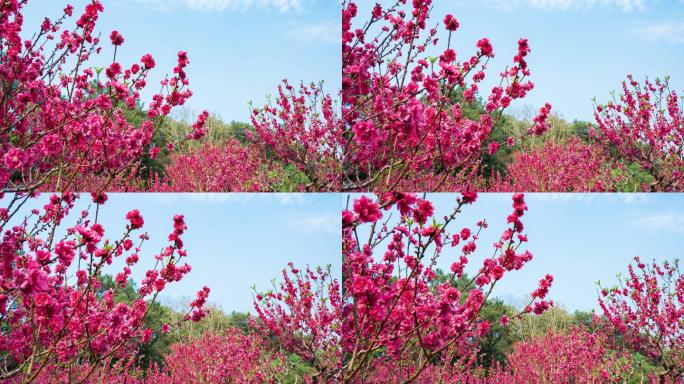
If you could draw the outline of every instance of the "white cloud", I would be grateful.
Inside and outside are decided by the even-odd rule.
[[[117,4],[120,5],[126,6],[132,3],[140,3],[145,4],[151,7],[160,11],[169,11],[175,9],[177,5],[175,0],[122,0]]]
[[[306,202],[306,193],[274,193],[269,195],[274,197],[276,201],[283,205],[298,205]]]
[[[298,40],[309,43],[319,42],[326,43],[339,43],[341,40],[341,25],[332,23],[322,23],[300,26],[291,30],[292,35]]]
[[[148,4],[160,10],[170,10],[182,7],[202,11],[243,11],[253,9],[269,9],[284,13],[287,12],[298,11],[302,9],[306,0],[121,0],[128,2],[134,2]]]
[[[248,204],[257,204],[272,203],[285,206],[302,205],[307,205],[309,202],[305,193],[175,193],[173,194],[160,194],[160,197],[168,196],[173,201],[183,201],[188,195],[190,200],[205,203],[228,203],[245,205]]]
[[[647,25],[636,29],[637,35],[643,39],[653,41],[663,41],[675,43],[684,43],[684,22],[661,22],[663,23]]]
[[[525,195],[528,201],[528,202],[534,200],[552,202],[562,203],[571,202],[585,202],[594,200],[598,195],[594,193],[526,193]]]
[[[654,202],[652,193],[525,193],[529,201],[535,199],[541,201],[564,203],[587,202],[592,202],[597,201],[603,203],[615,203],[619,206],[628,205],[634,205],[638,204],[642,206]]]
[[[640,212],[635,214],[634,225],[641,229],[651,232],[659,232],[684,233],[684,217],[678,213],[672,213],[668,212],[664,213]]]
[[[617,9],[625,12],[644,9],[648,0],[488,0],[500,8],[507,9],[516,8],[520,6],[527,6],[540,9],[555,10],[576,10],[589,9],[599,7]]]
[[[634,203],[643,204],[649,202],[651,197],[649,193],[617,193],[616,196],[619,197],[622,202],[626,204],[630,204]],[[612,195],[614,194],[609,194]]]
[[[244,204],[254,202],[257,195],[253,193],[181,193],[171,195],[178,197],[180,201],[187,195],[190,200],[205,203],[227,203],[227,202],[240,204]]]
[[[192,9],[222,11],[226,10],[235,11],[251,9],[255,7],[275,9],[280,12],[287,12],[301,9],[302,4],[302,0],[183,0],[183,3],[188,7]]]
[[[331,214],[306,214],[292,218],[290,223],[294,229],[307,232],[314,232],[330,234],[340,234],[341,232],[340,216]]]

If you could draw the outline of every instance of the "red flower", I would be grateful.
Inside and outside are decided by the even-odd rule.
[[[426,222],[428,218],[432,216],[434,211],[432,203],[426,200],[420,200],[417,202],[416,207],[413,213],[414,218],[418,223],[422,225]]]
[[[136,209],[133,210],[128,212],[125,217],[128,221],[129,219],[131,229],[137,229],[141,228],[144,224],[144,222],[143,218],[140,214],[140,212]]]
[[[123,44],[124,40],[123,36],[117,31],[115,30],[111,32],[110,37],[111,43],[115,46],[119,46]]]
[[[444,19],[444,24],[447,30],[452,31],[452,32],[457,30],[459,26],[459,23],[457,19],[452,16],[454,15],[448,14],[447,14]]]
[[[483,56],[492,57],[494,56],[493,52],[493,48],[488,38],[482,38],[477,42],[477,46],[480,50],[480,52]]]
[[[153,58],[150,54],[145,54],[141,59],[141,61],[146,69],[153,69],[155,66],[155,62]]]
[[[347,210],[343,210],[345,211],[342,211],[342,224],[343,228],[349,227],[349,226],[353,225],[355,218],[353,213]]]
[[[98,204],[104,204],[108,199],[108,197],[106,193],[91,193],[91,198],[92,196],[93,203]]]
[[[382,214],[378,205],[370,199],[364,196],[354,202],[354,211],[358,216],[360,222],[373,222],[378,220],[382,218]]]

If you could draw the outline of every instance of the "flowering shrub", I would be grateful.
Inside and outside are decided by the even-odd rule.
[[[3,209],[0,226],[3,231],[0,247],[0,352],[2,364],[0,378],[25,383],[38,382],[86,382],[96,370],[104,369],[116,362],[120,368],[135,359],[137,346],[150,340],[155,332],[168,332],[168,325],[159,330],[144,328],[144,321],[151,305],[167,285],[181,280],[191,267],[182,261],[187,257],[181,237],[186,228],[182,215],[175,215],[168,245],[155,256],[155,266],[146,272],[138,288],[138,297],[129,304],[118,301],[112,289],[104,290],[100,279],[104,268],[116,259],[125,260],[125,266],[115,276],[116,283],[123,287],[129,282],[132,267],[138,263],[142,245],[150,237],[145,233],[137,233],[144,227],[144,220],[138,210],[131,210],[125,216],[128,222],[122,235],[115,240],[106,239],[104,226],[98,222],[98,212],[107,199],[105,194],[93,194],[95,212],[82,211],[75,224],[64,230],[62,223],[74,206],[77,195],[67,193],[62,195],[53,195],[45,206],[13,225],[7,209]],[[185,320],[199,321],[205,314],[204,306],[209,290],[205,287],[191,304]],[[10,207],[22,199],[19,194],[11,198]]]
[[[487,143],[488,137],[505,110],[514,100],[524,98],[534,85],[527,78],[530,74],[526,58],[530,51],[527,39],[520,39],[512,65],[500,73],[500,86],[494,87],[486,98],[485,113],[471,120],[462,114],[465,107],[479,100],[479,86],[490,58],[494,57],[493,46],[487,38],[479,39],[473,56],[460,59],[450,45],[460,23],[451,15],[446,15],[442,26],[447,32],[446,44],[438,48],[438,57],[429,56],[427,51],[438,44],[437,28],[429,29],[431,0],[413,1],[409,9],[405,9],[407,0],[398,0],[388,7],[374,5],[369,19],[357,22],[358,8],[354,1],[344,0],[342,15],[342,119],[344,127],[343,158],[343,189],[393,191],[405,180],[420,182],[426,176],[434,179],[431,190],[449,189],[448,182],[462,185],[464,180],[449,180],[455,175],[469,177],[484,153],[493,154],[498,148],[499,142]],[[540,110],[526,134],[539,135],[547,131],[551,106],[547,103]]]
[[[423,384],[440,383],[454,383],[485,384],[484,380],[487,376],[474,366],[474,360],[470,357],[450,362],[438,360],[434,362],[428,363],[419,376],[415,376],[415,366],[407,365],[398,367],[396,362],[389,356],[384,356],[375,361],[373,371],[368,373],[363,382],[373,384],[401,383],[412,382]],[[474,355],[476,351],[468,351]]]
[[[191,148],[185,153],[176,152],[170,155],[171,163],[166,166],[164,171],[165,175],[164,180],[157,180],[150,186],[149,190],[157,192],[221,192],[242,191],[240,192],[269,190],[276,181],[276,175],[280,171],[276,164],[267,165],[262,159],[257,149],[243,146],[236,139],[230,139],[218,144],[209,143],[197,148]]]
[[[273,153],[282,163],[293,165],[307,176],[309,183],[303,187],[310,190],[321,191],[339,191],[342,171],[341,160],[344,143],[341,124],[332,97],[324,93],[322,84],[301,85],[298,89],[284,81],[278,88],[278,97],[274,104],[267,105],[260,109],[253,109],[251,120],[256,133],[248,136],[253,142],[264,150]]]
[[[489,188],[494,191],[503,191],[508,190],[538,192],[601,192],[607,190],[612,190],[619,184],[619,178],[613,175],[610,166],[611,162],[597,146],[583,143],[579,138],[573,137],[565,143],[556,144],[549,142],[539,149],[516,153],[511,163],[507,164],[505,177],[501,180],[494,181]]]
[[[654,262],[648,264],[644,263],[637,257],[634,265],[629,265],[629,275],[614,288],[602,288],[599,303],[604,314],[606,324],[622,337],[627,347],[646,356],[661,370],[657,373],[660,382],[681,383],[684,375],[684,276],[680,273],[677,261],[673,263],[664,262],[661,266]]]
[[[99,0],[90,0],[72,28],[65,26],[74,14],[74,8],[68,4],[59,18],[52,20],[47,17],[31,39],[23,40],[20,33],[24,30],[22,9],[28,1],[8,0],[0,3],[0,126],[0,156],[3,166],[0,170],[0,185],[4,191],[29,191],[37,189],[57,191],[79,190],[79,178],[85,175],[95,175],[103,177],[97,190],[105,190],[109,181],[127,171],[144,156],[155,156],[157,149],[151,147],[151,141],[160,125],[173,108],[183,105],[191,95],[185,70],[189,62],[187,52],[179,52],[177,65],[173,69],[173,76],[161,80],[161,91],[153,96],[148,104],[147,117],[138,127],[127,122],[125,112],[134,108],[141,102],[140,93],[147,85],[149,72],[156,66],[151,54],[145,54],[138,63],[126,67],[117,61],[117,53],[124,42],[123,36],[115,30],[110,34],[109,42],[113,47],[112,63],[104,70],[87,66],[91,56],[100,54],[102,49],[94,27],[104,9]],[[188,138],[197,138],[203,135],[203,123],[200,118]]]
[[[285,357],[278,352],[270,351],[264,340],[258,335],[246,333],[239,329],[231,328],[223,335],[216,335],[208,334],[197,340],[193,340],[174,345],[171,351],[165,358],[165,366],[147,377],[144,382],[164,384],[209,383],[227,383],[231,382],[248,384],[273,383],[283,382],[283,378],[286,373],[286,364]]]
[[[514,351],[507,356],[505,373],[498,373],[505,383],[527,383],[531,384],[552,383],[613,383],[624,382],[625,376],[630,370],[629,365],[619,359],[619,356],[612,355],[606,347],[607,343],[606,336],[600,333],[590,333],[581,328],[573,328],[567,333],[549,333],[545,337],[515,344]]]
[[[165,357],[164,366],[150,366],[146,371],[129,363],[123,365],[121,361],[113,362],[111,366],[97,366],[94,370],[91,365],[82,363],[68,368],[75,372],[86,372],[93,369],[88,383],[139,384],[152,383],[161,384],[213,383],[234,382],[243,384],[272,383],[281,383],[287,372],[284,356],[277,352],[269,349],[262,338],[254,334],[245,332],[236,328],[231,328],[221,335],[208,333],[195,340],[184,340],[172,346],[170,352]],[[64,383],[72,383],[66,378],[55,376],[42,375],[34,381],[39,384]]]
[[[678,191],[684,189],[684,109],[681,98],[674,90],[670,90],[667,79],[653,82],[646,80],[641,85],[630,76],[622,85],[622,93],[618,99],[614,99],[603,105],[597,105],[594,114],[598,128],[589,132],[609,153],[628,163],[637,163],[653,180],[642,188],[648,191]]]
[[[455,282],[465,278],[464,270],[476,249],[480,232],[487,227],[486,221],[480,221],[474,230],[467,228],[452,232],[447,231],[464,206],[472,204],[477,198],[476,193],[464,193],[456,202],[453,212],[440,220],[433,216],[434,208],[430,202],[410,194],[396,193],[381,195],[377,202],[364,196],[354,201],[353,209],[342,212],[343,240],[343,276],[342,347],[345,355],[343,370],[344,380],[348,382],[363,382],[376,376],[377,367],[392,370],[409,382],[418,379],[428,367],[438,361],[448,365],[452,375],[467,367],[477,351],[477,340],[488,333],[490,326],[479,314],[497,283],[507,272],[521,268],[532,259],[532,253],[518,250],[527,240],[521,218],[527,209],[523,194],[513,195],[513,211],[508,218],[509,227],[494,246],[493,255],[485,259],[475,275],[459,287]],[[461,257],[450,266],[452,273],[447,281],[435,283],[435,266],[444,246],[456,247],[463,243]],[[545,299],[553,278],[549,274],[540,280],[538,288],[532,292],[530,301],[519,314],[531,312],[541,314],[553,304]],[[401,218],[397,224],[390,226],[383,220],[383,210],[397,210]],[[510,320],[504,316],[500,321],[505,325]]]
[[[326,383],[339,379],[342,356],[339,345],[340,337],[341,303],[339,282],[331,276],[329,269],[319,268],[302,270],[295,268],[291,262],[288,270],[283,270],[283,282],[273,291],[257,294],[254,305],[259,317],[262,331],[266,335],[275,339],[278,346],[288,353],[296,355],[314,369],[310,379],[318,383]]]

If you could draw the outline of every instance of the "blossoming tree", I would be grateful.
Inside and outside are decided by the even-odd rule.
[[[677,261],[659,264],[655,262],[644,263],[638,257],[634,259],[635,265],[628,265],[629,274],[616,287],[602,289],[599,303],[605,317],[605,323],[622,336],[627,347],[646,356],[655,365],[660,368],[658,375],[660,383],[680,383],[684,374],[684,276],[680,273]]]
[[[367,18],[359,19],[359,8],[354,1],[344,0],[342,14],[342,50],[343,78],[342,82],[343,170],[343,189],[390,191],[398,189],[427,190],[453,189],[464,185],[476,170],[483,154],[496,152],[501,143],[487,141],[488,137],[506,109],[517,99],[523,99],[534,86],[528,79],[530,72],[526,58],[531,51],[527,39],[520,39],[512,65],[501,72],[499,85],[493,87],[486,97],[486,111],[475,120],[464,116],[464,108],[478,98],[489,60],[495,56],[493,46],[486,37],[477,41],[475,53],[470,56],[458,56],[451,43],[460,23],[449,13],[442,21],[447,43],[440,44],[437,27],[430,27],[431,0],[412,1],[409,7],[406,0],[398,0],[387,6],[375,5]],[[540,135],[548,129],[547,119],[552,107],[547,103],[540,110],[526,134]],[[435,57],[429,54],[435,49]]]
[[[278,175],[281,171],[279,166],[272,162],[266,162],[256,148],[242,146],[236,139],[229,139],[220,143],[207,143],[197,148],[190,148],[186,151],[172,153],[169,157],[170,163],[165,167],[163,178],[155,178],[149,187],[149,191],[160,192],[244,192],[269,191],[279,182]]]
[[[624,179],[612,173],[611,165],[612,161],[603,151],[601,147],[595,144],[582,142],[578,137],[572,137],[564,143],[557,143],[547,142],[543,147],[515,153],[512,160],[507,166],[505,175],[491,179],[487,188],[493,191],[499,192],[508,190],[517,191],[542,192],[599,192],[615,190]]]
[[[3,191],[31,191],[37,189],[55,191],[84,189],[78,184],[82,177],[92,175],[102,178],[96,188],[103,191],[116,176],[127,172],[144,157],[154,157],[160,149],[152,146],[152,140],[161,124],[174,108],[183,105],[192,94],[185,70],[189,62],[187,52],[179,51],[177,64],[173,69],[173,75],[162,79],[160,92],[153,95],[147,109],[147,118],[136,126],[126,120],[125,111],[136,107],[141,101],[140,93],[148,86],[148,76],[156,64],[151,54],[145,54],[139,62],[126,66],[117,61],[117,54],[124,42],[124,37],[117,31],[110,32],[109,42],[113,48],[112,62],[105,68],[92,67],[89,60],[103,51],[95,26],[104,9],[99,0],[90,0],[73,26],[68,26],[74,13],[74,6],[66,5],[61,16],[55,19],[45,18],[40,27],[29,39],[21,35],[24,30],[23,9],[27,1],[10,0],[0,3],[0,156],[3,166],[0,172],[0,185]],[[204,135],[203,122],[200,118],[187,139],[195,139]]]
[[[232,328],[222,335],[207,334],[196,340],[188,340],[175,345],[165,359],[166,364],[148,376],[146,380],[139,380],[140,383],[176,384],[195,383],[280,383],[284,381],[287,373],[285,358],[282,354],[272,350],[264,339],[257,334],[246,333],[239,329]]]
[[[670,89],[668,79],[651,81],[647,80],[640,84],[630,75],[622,85],[622,94],[605,104],[597,105],[594,114],[598,127],[591,131],[592,136],[610,153],[625,164],[636,163],[642,171],[650,175],[652,180],[641,188],[647,191],[680,191],[684,189],[684,102],[675,90]]]
[[[606,335],[600,332],[590,333],[581,328],[574,328],[566,333],[554,333],[550,332],[544,337],[518,343],[507,357],[505,373],[494,373],[500,383],[527,383],[531,384],[552,383],[615,383],[624,382],[630,372],[631,368],[626,360],[610,351]]]
[[[341,297],[338,280],[331,275],[329,268],[321,268],[300,270],[290,263],[288,270],[283,270],[283,281],[270,292],[256,294],[254,305],[260,320],[260,326],[264,336],[274,338],[279,348],[298,357],[312,368],[314,372],[306,379],[316,383],[327,383],[339,380],[342,357],[340,347]]]
[[[481,318],[480,312],[498,282],[509,272],[521,268],[532,259],[532,254],[519,248],[527,241],[521,219],[527,209],[523,195],[513,195],[513,211],[508,218],[509,227],[494,245],[492,255],[486,258],[473,276],[464,285],[457,288],[456,280],[464,277],[465,269],[476,250],[480,232],[488,227],[486,221],[480,221],[475,229],[448,230],[464,207],[473,203],[478,196],[474,193],[466,193],[456,201],[456,208],[441,220],[436,217],[431,203],[412,194],[395,193],[381,195],[377,201],[364,196],[354,201],[352,210],[343,211],[343,279],[342,346],[344,353],[343,378],[345,382],[378,382],[377,369],[394,372],[393,381],[410,383],[439,364],[452,374],[467,370],[477,349],[477,339],[489,331],[490,323]],[[451,279],[434,285],[435,267],[444,247],[459,247],[461,243],[461,256],[451,264]],[[553,278],[548,275],[540,280],[538,288],[532,292],[530,301],[520,312],[543,313],[553,303],[545,300]],[[390,225],[388,220],[383,221],[383,210],[391,210],[399,215],[398,223]],[[506,325],[509,320],[505,315],[500,321]]]
[[[145,222],[138,210],[131,210],[125,216],[128,222],[121,236],[111,240],[105,237],[105,227],[98,222],[98,213],[107,198],[104,194],[93,194],[94,209],[82,211],[74,225],[64,228],[64,221],[74,206],[76,195],[67,193],[52,196],[42,209],[35,209],[23,219],[14,222],[4,209],[0,227],[4,231],[0,246],[0,357],[0,378],[28,384],[37,380],[85,383],[95,371],[105,370],[114,362],[134,360],[137,346],[150,340],[154,332],[167,332],[169,324],[158,330],[144,328],[144,321],[150,307],[167,285],[181,280],[191,269],[184,261],[187,256],[181,236],[186,229],[183,216],[177,214],[173,220],[173,229],[168,238],[170,243],[156,255],[154,267],[148,270],[137,291],[138,297],[129,304],[117,300],[112,289],[102,290],[102,271],[116,259],[126,262],[114,279],[122,287],[128,283],[134,266],[139,262],[142,244],[149,238],[148,233],[139,233]],[[203,308],[210,289],[205,287],[191,304],[185,320],[197,321],[205,315]]]
[[[343,130],[333,98],[324,92],[323,84],[301,85],[297,88],[285,81],[278,88],[278,95],[275,101],[261,108],[253,109],[251,119],[255,132],[249,136],[252,142],[264,150],[274,154],[283,164],[292,165],[309,179],[302,189],[318,191],[339,191],[341,187],[342,162],[344,143]]]

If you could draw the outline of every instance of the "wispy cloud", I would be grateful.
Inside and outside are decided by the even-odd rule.
[[[169,11],[175,9],[177,6],[177,1],[173,0],[118,0],[120,1],[113,4],[118,5],[128,6],[132,3],[144,4],[149,6],[157,10],[162,11]]]
[[[302,9],[302,0],[183,0],[183,3],[189,8],[201,10],[213,10],[222,11],[226,10],[235,11],[251,9],[255,7],[275,9],[280,12],[285,12]]]
[[[296,215],[291,219],[291,224],[294,229],[307,232],[313,232],[329,234],[340,234],[341,232],[340,216],[331,214],[314,214],[306,213],[304,214]]]
[[[622,202],[626,204],[638,203],[643,204],[653,200],[651,198],[652,196],[648,193],[619,193],[615,194],[609,194],[612,196],[616,196]]]
[[[298,40],[309,43],[314,43],[318,42],[327,43],[338,43],[341,38],[341,25],[335,23],[323,22],[321,23],[299,26],[291,30],[292,35]]]
[[[244,11],[252,9],[261,9],[259,10],[269,9],[283,13],[287,12],[298,11],[302,9],[306,0],[124,0],[130,2],[135,2],[148,4],[161,10],[170,10],[182,7],[194,10],[203,11]]]
[[[584,202],[593,200],[596,198],[596,194],[592,193],[528,193],[526,195],[528,202],[535,200],[541,201],[562,203],[571,202]]]
[[[278,202],[283,205],[298,205],[306,202],[306,193],[274,193],[269,195],[274,198]]]
[[[598,7],[609,8],[627,12],[631,11],[644,9],[648,0],[488,0],[499,8],[508,9],[512,9],[522,6],[526,6],[534,8],[552,10],[577,10],[590,9]]]
[[[191,201],[206,203],[233,203],[242,204],[251,203],[258,199],[258,195],[253,193],[190,193],[186,194],[170,194],[170,196],[176,197],[180,200],[184,199],[185,195],[188,195]]]
[[[644,205],[654,202],[654,198],[653,194],[647,193],[527,193],[526,195],[529,201],[535,200],[548,202],[561,203],[589,202],[598,201],[609,203],[616,203],[620,205],[627,204],[635,204]]]
[[[662,212],[664,213],[644,212],[636,212],[633,224],[640,229],[652,232],[659,232],[684,233],[684,217],[678,213]]]
[[[184,201],[188,194],[190,201],[205,203],[227,203],[244,205],[251,204],[259,204],[270,203],[284,206],[307,205],[311,202],[304,193],[186,193],[172,193],[170,194],[158,194],[159,198],[167,200],[171,202]]]
[[[664,41],[674,43],[684,43],[684,22],[664,22],[660,23],[643,26],[636,29],[636,34],[644,40],[655,41]]]

